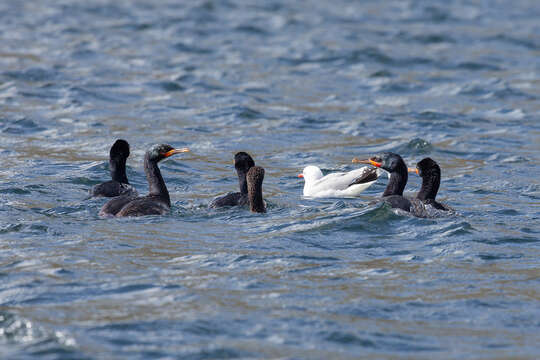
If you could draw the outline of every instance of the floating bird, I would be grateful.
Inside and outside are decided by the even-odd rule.
[[[169,194],[158,166],[158,162],[175,154],[189,152],[189,148],[176,149],[167,144],[157,144],[150,147],[145,154],[144,163],[144,168],[149,186],[149,194],[143,197],[128,199],[121,204],[113,203],[114,207],[108,204],[115,201],[121,202],[122,199],[116,198],[105,204],[99,214],[103,216],[115,216],[119,217],[153,215],[163,215],[169,213],[171,205]]]
[[[229,206],[246,205],[248,202],[248,188],[246,176],[251,167],[256,166],[251,156],[245,152],[239,152],[235,154],[234,161],[234,165],[237,173],[239,184],[240,192],[233,192],[215,199],[209,204],[209,208],[215,208]]]
[[[302,173],[297,176],[304,179],[305,182],[302,195],[312,197],[353,197],[358,195],[374,183],[377,179],[379,174],[377,170],[366,166],[362,168],[353,170],[349,172],[341,172],[331,173],[325,176],[317,166],[310,165],[304,168]]]
[[[94,186],[90,192],[90,197],[114,197],[122,195],[128,195],[137,196],[137,192],[129,183],[126,173],[126,161],[130,154],[130,148],[128,142],[119,138],[113,145],[110,150],[109,166],[112,180],[110,180]]]
[[[256,166],[252,166],[247,173],[246,178],[248,194],[248,201],[250,208],[252,212],[262,213],[266,213],[266,205],[263,199],[262,184],[264,179],[265,171],[262,167]]]
[[[400,155],[388,152],[389,153],[383,153],[365,160],[361,160],[354,158],[351,162],[356,163],[368,164],[387,171],[390,173],[390,178],[386,188],[382,196],[382,200],[387,203],[393,208],[401,209],[410,213],[412,206],[411,201],[403,196],[403,192],[408,179],[408,168]]]
[[[429,205],[438,210],[448,211],[452,210],[447,205],[440,203],[435,200],[440,184],[441,174],[441,170],[438,164],[430,158],[423,158],[416,166],[416,168],[409,168],[408,171],[418,174],[422,179],[422,186],[416,197],[416,198],[424,203],[424,204]]]

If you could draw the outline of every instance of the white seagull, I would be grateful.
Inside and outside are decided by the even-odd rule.
[[[380,170],[368,166],[353,170],[349,172],[341,172],[331,173],[325,176],[323,174],[319,167],[311,165],[304,168],[302,174],[297,175],[300,178],[304,178],[305,182],[302,195],[310,197],[353,197],[358,195],[365,190],[375,182],[380,174]]]

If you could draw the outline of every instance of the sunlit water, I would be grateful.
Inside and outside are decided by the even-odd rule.
[[[439,2],[403,1],[260,2],[238,1],[47,1],[0,1],[0,151],[3,161],[0,173],[0,358],[104,358],[150,359],[155,358],[391,358],[536,358],[540,357],[540,25],[539,1]],[[369,202],[384,191],[385,177],[357,199],[302,199],[303,182],[296,177],[305,165],[315,164],[327,171],[354,169],[350,159],[383,151],[399,152],[411,166],[427,155],[437,160],[444,171],[439,198],[457,210],[457,216],[435,219],[410,218]],[[103,220],[97,215],[103,199],[84,201],[90,186],[108,179],[107,151],[117,137],[131,143],[128,177],[142,195],[147,191],[142,165],[145,148],[160,141],[193,150],[160,164],[174,204],[170,216]],[[237,150],[248,151],[266,171],[264,191],[269,213],[257,216],[244,209],[207,210],[211,198],[238,188],[231,158]],[[406,191],[417,192],[421,179],[411,175]]]

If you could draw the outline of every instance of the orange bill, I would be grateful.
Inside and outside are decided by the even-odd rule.
[[[367,164],[377,167],[379,167],[383,164],[378,162],[377,162],[371,159],[367,159],[361,160],[357,158],[353,158],[352,163],[356,163]]]
[[[180,149],[173,149],[163,154],[164,157],[168,157],[173,155],[175,154],[187,152],[191,151],[187,148],[182,148]]]

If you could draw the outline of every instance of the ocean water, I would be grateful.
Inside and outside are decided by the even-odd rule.
[[[303,1],[51,1],[5,1],[0,1],[0,201],[0,358],[5,359],[448,359],[536,359],[540,357],[540,3],[536,1]],[[325,172],[352,170],[351,159],[386,151],[399,152],[410,166],[429,155],[443,167],[439,199],[458,211],[455,216],[433,219],[412,218],[370,202],[382,193],[387,181],[384,177],[356,199],[303,199],[303,181],[296,176],[306,165],[315,164]],[[104,199],[84,200],[92,185],[108,180],[108,151],[117,137],[131,142],[127,176],[142,195],[148,191],[141,161],[150,144],[167,143],[192,150],[160,164],[173,205],[169,216],[102,220],[97,214]],[[264,193],[269,212],[255,215],[243,208],[208,210],[207,205],[215,196],[238,189],[232,159],[236,151],[248,151],[266,171]],[[405,192],[413,196],[420,186],[420,178],[411,175]]]

